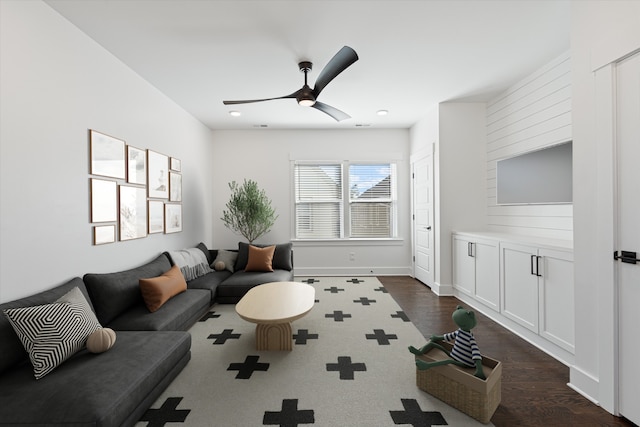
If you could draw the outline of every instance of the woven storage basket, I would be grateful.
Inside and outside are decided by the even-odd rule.
[[[490,419],[500,403],[501,397],[501,376],[502,366],[499,362],[483,355],[483,370],[487,380],[482,380],[474,376],[475,369],[471,368],[466,369],[453,364],[434,367],[426,370],[417,370],[416,379],[419,388],[479,421],[484,424],[489,423]],[[432,349],[428,353],[417,357],[427,362],[446,359],[449,357],[439,349]],[[450,350],[451,346],[447,343],[440,343]]]

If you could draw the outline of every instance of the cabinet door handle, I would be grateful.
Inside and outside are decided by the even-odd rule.
[[[531,271],[530,269],[532,275],[533,275],[537,274],[533,272],[533,260],[536,256],[535,255],[531,255],[531,261],[529,265],[531,267]]]
[[[534,275],[538,277],[543,277],[540,273],[539,261],[542,257],[541,256],[531,255],[530,262],[530,271],[531,275]]]
[[[472,242],[468,242],[468,255],[469,257],[473,257],[473,244]]]

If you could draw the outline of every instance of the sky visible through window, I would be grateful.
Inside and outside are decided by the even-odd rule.
[[[355,191],[358,196],[370,189],[378,184],[390,175],[390,171],[389,164],[374,164],[370,165],[350,165],[350,188]]]
[[[358,165],[349,165],[349,187],[356,192],[354,193],[358,196],[370,189],[378,184],[390,175],[390,164],[358,164]],[[333,166],[319,166],[332,180],[336,181],[340,177],[333,175]]]

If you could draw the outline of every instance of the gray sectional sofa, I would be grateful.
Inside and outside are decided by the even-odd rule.
[[[81,279],[77,277],[64,284],[25,298],[0,304],[0,426],[129,426],[135,424],[145,412],[190,360],[191,337],[187,330],[206,313],[214,302],[235,303],[252,287],[267,282],[293,280],[293,256],[290,244],[278,245],[273,260],[274,272],[244,272],[242,262],[246,263],[245,248],[241,242],[237,251],[238,258],[232,270],[214,271],[187,282],[187,290],[171,298],[155,312],[150,312],[146,307],[139,288],[139,279],[160,276],[172,267],[170,253],[163,253],[144,265],[126,271],[103,274],[87,274]],[[81,291],[102,326],[116,330],[116,344],[105,353],[93,354],[84,349],[76,353],[44,377],[36,381],[28,355],[7,318],[2,314],[5,309],[36,306],[55,302],[75,287]],[[199,247],[204,253],[209,263],[216,259],[217,251],[208,249],[201,243]]]

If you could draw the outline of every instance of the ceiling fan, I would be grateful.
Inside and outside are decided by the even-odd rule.
[[[304,72],[305,78],[303,87],[290,95],[272,98],[248,100],[223,101],[223,105],[230,105],[259,102],[280,99],[295,98],[299,105],[311,107],[323,112],[338,121],[340,121],[350,118],[349,115],[331,106],[318,101],[317,99],[323,89],[337,76],[352,64],[359,59],[356,53],[350,46],[343,46],[327,64],[321,72],[317,79],[313,90],[308,86],[307,79],[307,74],[312,68],[312,63],[308,61],[303,61],[298,64],[301,72]]]

